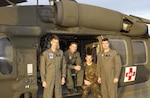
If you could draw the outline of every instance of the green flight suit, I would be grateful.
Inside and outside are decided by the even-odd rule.
[[[50,51],[52,50],[50,49],[49,49],[45,51],[41,54],[40,61],[40,69],[41,79],[42,81],[46,81],[46,82],[48,86],[47,88],[44,88],[44,93],[43,98],[53,98],[53,92],[55,92],[55,98],[62,98],[62,94],[61,79],[62,77],[66,77],[66,64],[65,59],[63,55],[63,51],[61,50],[57,50],[57,52]]]
[[[121,68],[121,60],[119,54],[114,50],[110,49],[107,53],[101,52],[102,53],[98,54],[97,65],[98,77],[101,77],[101,90],[102,98],[117,98],[117,90],[118,86],[117,82],[115,85],[113,82],[114,78],[118,78],[119,79],[120,72]]]
[[[92,65],[87,65],[85,61],[83,65],[84,65],[84,80],[90,81],[91,83],[91,85],[89,86],[84,84],[82,87],[83,89],[82,98],[88,98],[88,94],[90,90],[91,90],[94,96],[94,98],[101,98],[100,89],[100,84],[98,84],[97,79],[98,81],[97,70],[97,65],[94,63],[90,64]]]
[[[75,79],[76,83],[76,86],[82,86],[83,82],[83,71],[82,67],[80,71],[75,71],[74,69],[75,64],[76,65],[80,65],[80,67],[82,62],[79,52],[75,52],[73,55],[69,50],[68,48],[68,50],[64,52],[65,60],[66,58],[67,70],[67,75],[66,80],[67,78],[66,84],[68,89],[73,89],[74,87],[74,82],[72,77],[72,73],[74,70],[76,74],[76,81]]]

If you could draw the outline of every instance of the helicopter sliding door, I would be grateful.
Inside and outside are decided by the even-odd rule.
[[[113,36],[111,35],[107,35],[103,37],[106,38],[108,38],[110,41],[110,46],[113,50],[114,49],[120,54],[122,62],[122,69],[120,75],[119,88],[119,92],[118,92],[119,97],[117,98],[132,98],[138,95],[136,98],[142,98],[139,96],[146,96],[144,95],[149,93],[145,93],[148,89],[150,87],[149,72],[149,63],[148,58],[150,54],[149,53],[149,40],[148,38],[132,37],[120,35]]]
[[[122,62],[122,70],[120,78],[120,82],[119,85],[122,86],[144,82],[148,80],[148,69],[145,68],[148,68],[148,50],[148,45],[149,47],[148,40],[145,38],[133,38],[125,36],[112,36],[108,35],[103,37],[109,38],[111,44],[110,45],[111,48],[117,50],[118,53],[120,54]],[[129,73],[128,74],[127,69],[130,69],[131,67],[132,71],[135,71],[135,73]],[[142,69],[146,72],[141,75],[140,69]],[[127,74],[129,75],[124,75]],[[143,79],[140,79],[141,78]]]

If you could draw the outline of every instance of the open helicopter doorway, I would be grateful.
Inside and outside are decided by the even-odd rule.
[[[84,62],[85,53],[89,51],[93,51],[87,47],[89,46],[94,48],[95,43],[99,42],[98,41],[97,36],[99,35],[58,35],[60,34],[56,35],[59,37],[60,41],[60,49],[64,51],[66,51],[68,49],[71,42],[76,42],[78,44],[78,48],[77,51],[79,51],[82,59]],[[52,34],[48,34],[42,37],[40,42],[41,52],[45,51],[45,50],[50,48],[50,42]],[[93,52],[94,54],[94,51]]]
[[[68,49],[71,42],[76,42],[78,44],[78,48],[77,50],[80,54],[82,61],[83,63],[85,60],[85,58],[86,52],[90,52],[88,51],[92,52],[92,53],[94,57],[94,62],[96,62],[96,58],[97,54],[95,48],[97,46],[93,46],[98,42],[97,36],[99,35],[69,35],[55,34],[59,37],[60,41],[60,49],[64,51],[66,51]],[[41,38],[40,43],[40,53],[41,53],[46,50],[50,48],[50,42],[52,34],[49,34],[45,35]],[[67,89],[65,85],[63,86],[62,87],[63,98],[66,97],[72,96],[81,95],[81,93],[77,93],[69,94]],[[40,86],[42,86],[40,81],[40,77],[38,80],[40,85],[38,92],[38,96],[42,96],[43,88]],[[89,47],[94,47],[92,48]],[[75,80],[74,83],[75,85]],[[42,88],[42,93],[41,91]],[[74,76],[73,77],[74,79]]]

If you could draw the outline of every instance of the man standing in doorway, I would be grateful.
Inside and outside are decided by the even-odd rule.
[[[66,65],[65,58],[63,56],[63,51],[59,49],[59,40],[58,36],[54,35],[53,35],[50,42],[51,44],[51,45],[50,49],[48,49],[41,54],[40,61],[40,71],[41,75],[42,85],[44,87],[44,91],[43,98],[53,98],[53,96],[55,96],[55,98],[62,98],[62,89],[61,84],[62,86],[65,82],[66,72]],[[53,91],[55,94],[56,95],[53,95]]]
[[[119,54],[114,50],[110,49],[109,44],[110,46],[109,40],[107,38],[103,38],[105,39],[102,39],[102,46],[103,50],[102,52],[98,54],[97,64],[98,78],[98,83],[101,83],[101,90],[102,98],[117,98],[117,91],[119,78],[121,67],[121,60]]]
[[[76,76],[76,84],[77,92],[82,92],[82,88],[81,87],[83,83],[83,69],[81,67],[81,63],[82,63],[81,59],[80,54],[77,50],[77,43],[75,42],[71,42],[68,50],[66,51],[65,51],[64,55],[66,60],[67,68],[67,78],[66,83],[69,93],[73,93],[74,91],[74,82],[72,76],[72,72],[75,72]]]

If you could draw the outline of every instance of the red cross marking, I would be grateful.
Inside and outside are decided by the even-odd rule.
[[[135,76],[136,72],[133,72],[133,68],[131,68],[130,67],[129,72],[126,73],[126,77],[128,77],[128,80],[131,80],[132,76]]]

